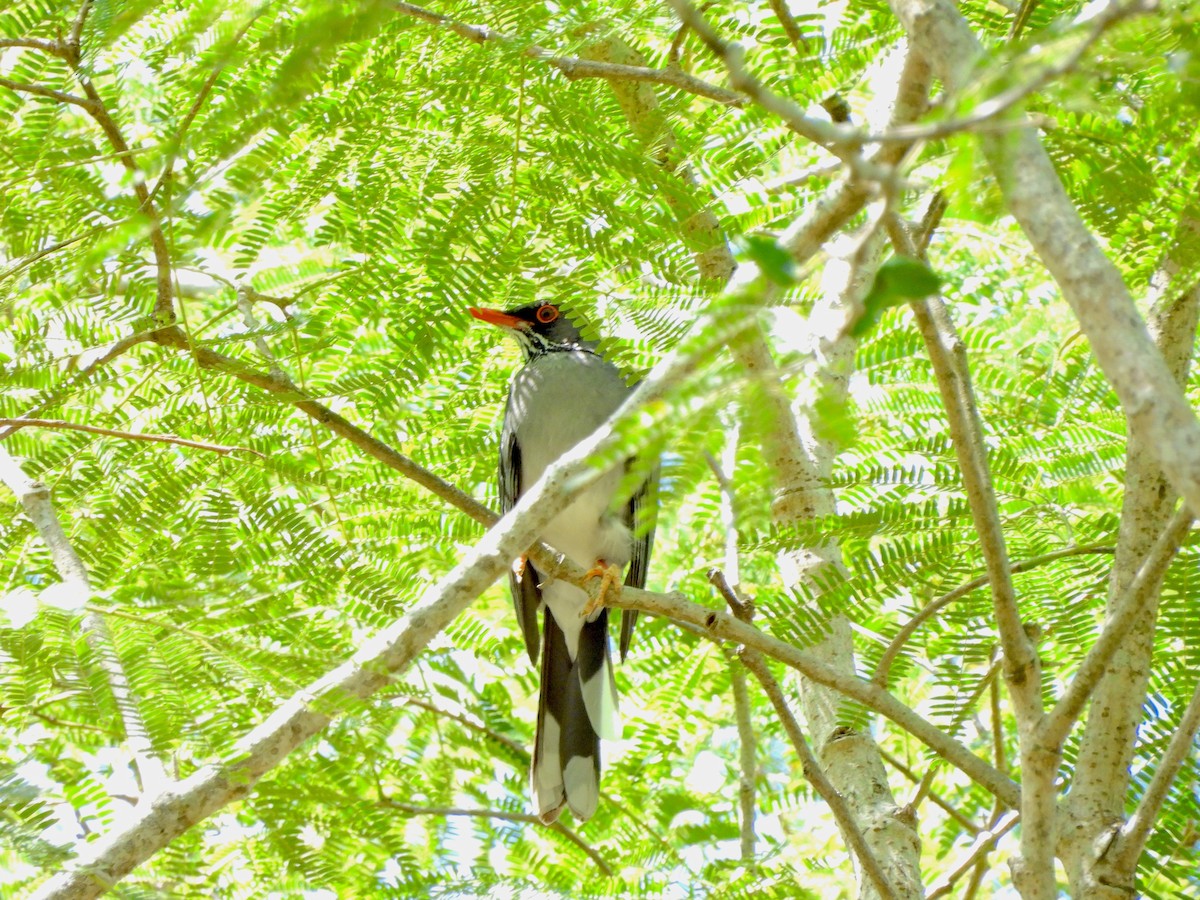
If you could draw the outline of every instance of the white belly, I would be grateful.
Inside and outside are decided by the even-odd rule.
[[[520,423],[515,433],[521,449],[521,485],[527,491],[553,462],[589,435],[615,411],[630,391],[614,367],[593,354],[581,352],[557,352],[535,359],[518,373],[511,388],[510,409]],[[624,469],[620,466],[604,474],[596,483],[579,494],[568,508],[553,519],[540,538],[586,569],[600,559],[623,568],[632,556],[632,536],[624,521],[624,507],[630,498],[618,496]],[[586,593],[570,584],[545,585],[543,597],[565,635],[573,659],[581,623],[579,612],[587,601]],[[536,391],[537,404],[529,407],[526,400]]]

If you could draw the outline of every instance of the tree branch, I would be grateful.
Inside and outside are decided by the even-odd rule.
[[[900,628],[881,656],[871,679],[882,686],[887,686],[891,668],[905,645],[922,625],[949,605],[989,583],[989,576],[984,575],[962,584],[929,602]],[[1116,551],[1112,545],[1089,545],[1065,548],[1014,563],[1009,567],[1012,575],[1029,571],[1060,559],[1078,555],[1111,554]]]
[[[613,877],[614,873],[600,854],[574,831],[557,821],[548,825],[544,823],[535,815],[497,810],[477,808],[431,807],[412,804],[384,798],[374,802],[379,806],[413,815],[424,815],[442,817],[457,817],[490,818],[535,825],[560,834],[584,851],[606,877]]]
[[[189,440],[169,435],[124,431],[58,420],[30,418],[0,418],[0,426],[8,426],[8,430],[3,433],[3,438],[20,428],[35,427],[79,431],[131,440],[172,444],[213,452],[223,455],[235,452],[246,452],[265,459],[265,454],[248,447],[220,445]]]
[[[1200,424],[1155,345],[1119,273],[1079,217],[1037,135],[1029,128],[1008,133],[980,135],[982,146],[1008,206],[1071,305],[1101,367],[1115,388],[1130,422],[1130,431],[1144,433],[1172,485],[1194,509],[1200,509]],[[982,52],[979,42],[951,0],[891,0],[892,6],[917,49],[928,56],[950,93],[961,91]]]
[[[94,105],[90,99],[34,84],[27,84],[0,77],[0,86],[14,91],[41,97],[76,106],[94,115]]]
[[[26,37],[18,37],[16,38],[0,38],[0,49],[7,48],[19,48],[34,49],[48,53],[55,56],[63,57],[63,50],[58,42],[38,38]]]
[[[1194,751],[1194,742],[1200,727],[1200,682],[1198,682],[1183,716],[1157,766],[1137,809],[1121,829],[1114,847],[1110,851],[1114,867],[1119,871],[1134,871],[1142,854],[1163,805],[1180,769]]]
[[[803,773],[818,795],[827,803],[842,833],[867,879],[882,900],[894,900],[898,897],[879,861],[867,843],[846,801],[828,779],[808,744],[798,722],[788,706],[780,687],[765,664],[761,654],[745,647],[741,652],[742,662],[758,681],[771,702],[800,759]]]
[[[112,635],[104,618],[94,613],[85,611],[82,620],[84,638],[105,676],[124,729],[126,742],[137,766],[143,789],[150,792],[165,783],[165,773],[151,741],[140,711],[140,699],[134,690],[113,645]],[[18,464],[4,449],[0,447],[0,478],[14,494],[48,548],[64,589],[70,592],[71,609],[85,610],[93,592],[88,572],[66,534],[51,501],[49,488],[29,478]]]
[[[711,99],[728,106],[743,107],[748,99],[743,95],[706,82],[676,68],[657,69],[570,57],[557,56],[537,45],[525,45],[523,53],[527,56],[545,63],[558,70],[569,79],[586,78],[624,79],[633,81],[661,84]],[[518,44],[515,38],[493,31],[485,26],[469,25],[415,5],[395,0],[390,5],[396,11],[428,23],[443,27],[466,39],[479,44],[491,41],[508,44]]]
[[[1131,625],[1156,597],[1162,577],[1190,529],[1195,516],[1187,506],[1179,509],[1155,542],[1133,581],[1119,600],[1113,605],[1099,636],[1083,660],[1070,684],[1046,718],[1041,731],[1041,741],[1059,747],[1075,723],[1117,649],[1129,634]]]

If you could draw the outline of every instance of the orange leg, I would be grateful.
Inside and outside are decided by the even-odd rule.
[[[581,618],[589,617],[598,610],[606,605],[606,599],[610,590],[615,589],[619,594],[621,587],[621,569],[615,565],[608,564],[604,559],[597,559],[595,565],[585,574],[585,578],[601,577],[601,583],[595,597],[589,600],[580,613]]]

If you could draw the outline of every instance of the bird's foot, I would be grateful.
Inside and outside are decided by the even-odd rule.
[[[589,618],[606,605],[606,600],[610,590],[615,589],[619,595],[621,587],[621,571],[620,567],[608,563],[602,559],[598,559],[593,567],[584,575],[585,579],[601,577],[601,583],[595,596],[585,605],[580,614],[580,618]]]

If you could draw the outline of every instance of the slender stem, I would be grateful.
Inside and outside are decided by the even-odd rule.
[[[74,608],[85,610],[82,621],[84,638],[105,675],[124,728],[126,741],[136,762],[144,790],[156,790],[166,783],[165,771],[155,751],[140,711],[140,699],[134,690],[114,647],[112,635],[104,618],[85,609],[93,591],[87,569],[66,534],[51,501],[49,488],[29,478],[18,464],[4,449],[0,447],[0,478],[14,494],[48,548],[64,589],[68,591]]]
[[[824,799],[834,816],[840,830],[856,857],[862,870],[882,900],[894,900],[897,895],[875,855],[867,843],[846,801],[831,783],[811,750],[798,722],[788,706],[778,682],[768,669],[761,654],[748,648],[743,648],[741,655],[743,664],[756,678],[771,702],[800,759],[803,773],[818,795]]]
[[[989,576],[983,575],[962,584],[931,601],[900,628],[883,653],[872,678],[882,686],[886,686],[892,666],[903,648],[920,626],[951,604],[989,583]],[[1088,545],[1066,548],[1013,563],[1009,571],[1014,574],[1026,572],[1060,559],[1078,555],[1113,554],[1116,548],[1111,545]]]
[[[1135,812],[1121,829],[1116,846],[1116,868],[1132,871],[1143,851],[1179,770],[1193,752],[1195,739],[1200,727],[1200,682],[1198,682],[1179,725],[1176,729]]]
[[[246,452],[265,459],[265,454],[247,447],[222,445],[190,440],[168,435],[125,431],[59,420],[31,418],[0,418],[0,426],[7,426],[10,430],[4,432],[4,437],[21,428],[32,427],[77,431],[114,437],[130,440],[171,444],[209,451],[224,455],[235,452]]]
[[[1123,597],[1115,604],[1096,641],[1088,652],[1067,689],[1048,715],[1041,729],[1041,741],[1052,746],[1060,746],[1102,677],[1111,658],[1130,631],[1130,626],[1155,597],[1157,585],[1190,529],[1194,518],[1190,509],[1184,505],[1175,514],[1154,544]]]

